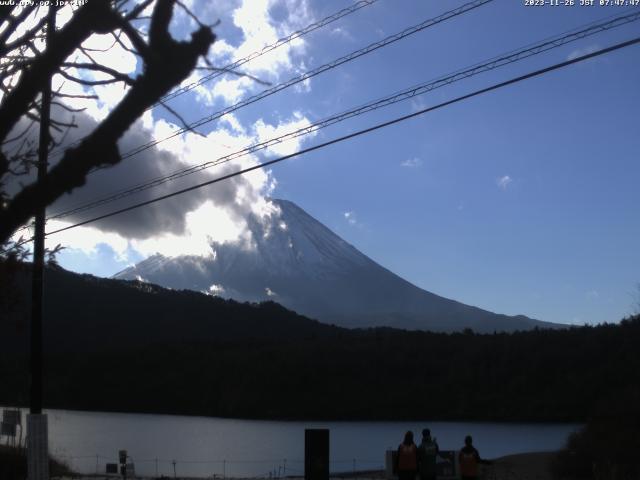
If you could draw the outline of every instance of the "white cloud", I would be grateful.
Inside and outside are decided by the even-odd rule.
[[[354,211],[348,211],[343,213],[343,215],[345,219],[349,224],[353,226],[357,225],[357,220],[356,215]]]
[[[251,216],[265,222],[274,214],[274,208],[268,199],[277,183],[268,170],[257,169],[252,172],[120,215],[103,220],[95,226],[77,228],[56,236],[51,240],[90,255],[96,252],[99,244],[109,245],[123,261],[130,261],[127,257],[131,252],[146,256],[158,253],[168,257],[183,255],[209,256],[213,254],[211,245],[216,243],[239,242],[248,248],[253,244],[246,220]],[[309,125],[309,121],[300,114],[294,114],[292,119],[273,126],[261,119],[252,133],[245,130],[236,117],[227,114],[217,128],[204,137],[188,132],[176,136],[143,153],[112,168],[103,170],[89,177],[87,185],[64,197],[51,208],[54,213],[82,204],[131,185],[173,173],[186,167],[203,164],[240,150],[259,141]],[[141,193],[125,201],[126,205],[160,196],[186,186],[193,185],[256,165],[259,159],[254,155],[246,155]],[[121,150],[127,151],[134,145],[144,144],[153,139],[162,140],[174,132],[176,127],[163,120],[153,122],[153,117],[147,116],[133,126],[122,141]],[[285,154],[298,150],[303,140],[299,138],[273,147],[272,153]],[[86,218],[85,214],[49,224],[48,231],[56,229]],[[144,129],[144,123],[153,123],[153,130]],[[108,212],[121,205],[108,205]],[[85,122],[86,128],[92,128],[90,123]]]
[[[129,244],[128,240],[118,233],[108,232],[104,232],[93,226],[83,226],[61,232],[56,234],[48,238],[47,243],[50,245],[60,244],[68,248],[78,250],[90,257],[96,254],[100,245],[107,245],[114,251],[116,258],[122,261],[128,261],[128,248]],[[55,220],[51,220],[47,222],[46,232],[48,232],[64,228],[72,224],[71,222]]]
[[[308,4],[308,0],[242,0],[231,16],[234,26],[241,31],[241,41],[236,45],[233,38],[219,38],[211,49],[211,55],[217,65],[225,65],[262,51],[265,47],[274,43],[313,21]],[[239,67],[239,72],[245,72],[261,79],[276,82],[286,71],[299,73],[306,70],[303,59],[307,44],[303,38],[296,38],[256,57]],[[214,87],[203,85],[196,88],[196,95],[210,106],[218,97],[229,103],[235,103],[259,85],[253,80],[246,77],[226,77],[216,82]],[[275,8],[282,8],[286,13],[283,18],[274,19],[270,11]],[[195,72],[186,83],[190,83],[203,76]],[[309,81],[296,90],[309,91]]]
[[[221,285],[216,284],[212,284],[209,288],[209,294],[216,296],[220,296],[224,294],[225,292],[225,288]]]
[[[414,168],[419,167],[423,165],[423,161],[419,158],[418,157],[414,157],[403,161],[400,165],[403,167],[412,168]]]
[[[292,118],[287,121],[273,125],[267,124],[261,119],[255,123],[255,131],[259,142],[263,142],[310,126],[311,122],[299,112],[294,112]],[[270,146],[266,150],[266,152],[277,155],[290,155],[300,150],[303,139],[315,137],[316,131],[309,134],[293,138]]]
[[[89,255],[97,255],[101,244],[110,246],[122,263],[136,260],[139,255],[146,256],[159,253],[169,257],[179,255],[215,255],[211,244],[237,241],[249,247],[252,243],[246,220],[251,214],[262,221],[273,216],[274,208],[268,198],[277,184],[269,170],[257,169],[250,173],[104,220],[94,225],[79,227],[51,237],[50,243],[59,243]],[[205,137],[187,131],[111,168],[102,170],[90,176],[86,185],[63,197],[51,207],[52,212],[57,213],[136,184],[167,175],[184,168],[212,161],[256,143],[309,126],[310,122],[301,112],[293,112],[290,116],[274,124],[261,118],[251,121],[251,127],[245,127],[234,114],[224,115]],[[310,22],[307,0],[242,0],[233,15],[234,23],[242,32],[241,45],[237,47],[219,39],[213,51],[215,56],[239,57],[252,52]],[[47,231],[70,225],[87,217],[146,200],[192,185],[256,165],[258,161],[257,155],[247,155],[137,194],[106,208],[48,223]],[[72,101],[73,106],[90,106],[89,110],[77,120],[82,127],[71,132],[69,141],[84,136],[92,130],[120,100],[126,91],[120,83],[96,89],[101,102]],[[119,144],[122,153],[154,140],[164,140],[179,128],[165,120],[154,118],[154,112],[148,111],[127,133]],[[250,67],[252,72],[277,76],[285,70],[295,68],[294,54],[304,51],[304,41],[299,40],[278,49]],[[230,77],[218,82],[211,90],[209,85],[198,87],[196,94],[210,102],[217,96],[236,99],[256,84],[252,79]],[[124,73],[135,75],[138,65],[134,55],[117,45],[104,54],[96,51],[96,58]],[[267,152],[277,155],[286,155],[299,150],[306,136],[271,146]],[[84,45],[101,50],[111,46],[112,37],[95,34]],[[82,87],[58,77],[56,87],[65,82],[65,93],[85,93]],[[270,16],[270,9],[275,6],[283,7],[284,19],[277,22]],[[182,84],[187,84],[199,79],[198,75],[193,75]],[[100,73],[91,78],[103,78]]]
[[[508,187],[513,181],[513,179],[508,175],[504,175],[496,180],[496,183],[498,187],[504,190],[506,190]]]
[[[211,104],[216,97],[221,97],[227,104],[236,104],[243,96],[255,83],[255,81],[247,77],[241,77],[239,78],[222,78],[216,82],[212,89],[207,90],[202,87],[196,89],[202,99]]]
[[[75,99],[71,98],[65,100],[67,104],[75,108],[86,108],[85,112],[95,119],[100,120],[104,119],[113,108],[118,105],[128,90],[128,86],[121,82],[90,87],[84,87],[59,75],[55,75],[52,82],[54,91],[60,88],[63,93],[78,95],[83,94],[93,94],[97,96],[98,100]],[[136,56],[114,40],[111,35],[100,35],[94,34],[81,45],[90,51],[91,58],[98,63],[130,76],[134,79],[138,60]],[[68,71],[71,75],[88,80],[103,80],[113,78],[104,72],[82,69],[72,69]],[[72,61],[86,63],[90,61],[84,54],[76,52],[67,60]],[[133,47],[126,35],[121,35],[121,41],[128,49]]]
[[[355,40],[354,36],[346,29],[343,27],[338,26],[333,28],[332,28],[329,33],[333,36],[341,39],[346,40],[351,42]]]
[[[411,112],[417,112],[422,110],[426,108],[427,105],[424,100],[423,97],[419,96],[420,97],[415,97],[410,100],[410,108]]]
[[[600,49],[600,46],[596,44],[588,46],[582,48],[573,50],[567,57],[567,60],[572,60],[581,56],[589,54],[594,52]]]
[[[214,205],[213,202],[206,202],[195,210],[186,214],[185,230],[182,234],[164,233],[145,239],[127,239],[123,234],[101,231],[98,226],[82,226],[56,234],[50,237],[49,244],[61,244],[68,248],[78,250],[89,256],[96,255],[99,245],[109,245],[119,260],[125,262],[130,261],[130,255],[133,251],[146,257],[159,253],[167,257],[173,257],[183,255],[206,256],[215,256],[211,242],[220,243],[246,240],[246,222],[232,217],[228,209]],[[68,222],[52,220],[47,223],[47,231],[52,231],[72,225]]]

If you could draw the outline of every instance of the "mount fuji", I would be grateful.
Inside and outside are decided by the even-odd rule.
[[[510,316],[494,313],[439,296],[419,288],[373,261],[290,201],[272,200],[278,211],[269,226],[255,219],[248,221],[253,240],[252,248],[234,243],[212,244],[213,253],[210,257],[189,256],[167,257],[157,254],[114,275],[118,279],[140,280],[175,289],[191,289],[241,301],[274,301],[301,314],[323,322],[351,328],[385,327],[450,332],[469,328],[476,332],[528,330],[536,327],[556,329],[559,325],[531,319],[525,316]]]

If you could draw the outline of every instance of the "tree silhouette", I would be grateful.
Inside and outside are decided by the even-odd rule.
[[[215,38],[212,28],[198,22],[199,28],[192,33],[189,41],[177,41],[168,31],[176,4],[197,20],[179,0],[91,0],[74,9],[70,19],[52,34],[51,41],[44,45],[43,39],[46,26],[46,15],[38,15],[38,1],[28,6],[1,5],[0,13],[0,245],[7,245],[13,233],[40,209],[50,204],[62,195],[84,184],[87,174],[95,168],[113,165],[121,161],[117,141],[141,115],[189,75],[201,57],[205,58]],[[27,143],[26,129],[17,132],[20,120],[29,119],[29,126],[39,122],[39,94],[55,74],[61,74],[66,80],[89,87],[122,81],[129,88],[122,99],[83,141],[65,150],[61,159],[50,170],[45,180],[24,186],[11,197],[7,192],[7,184],[32,168],[35,149]],[[83,43],[94,34],[109,34],[119,44],[142,60],[143,67],[138,75],[133,77],[93,60]],[[59,132],[58,141],[50,134],[50,149],[60,144],[66,129],[73,127],[73,123],[53,120],[50,128]],[[69,73],[75,70],[99,72],[107,79],[91,80]],[[62,108],[73,111],[63,103],[66,97],[79,97],[58,91],[52,95]],[[82,63],[74,59],[79,51],[87,61]],[[147,31],[136,28],[141,22],[147,22]],[[86,99],[96,99],[95,94],[79,95]],[[147,10],[152,12],[150,16],[144,16]]]

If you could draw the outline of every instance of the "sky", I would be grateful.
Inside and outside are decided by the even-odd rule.
[[[246,215],[253,214],[269,219],[271,197],[291,200],[375,261],[425,290],[494,312],[578,325],[616,322],[639,307],[640,297],[640,198],[637,187],[640,177],[640,46],[636,45],[439,109],[414,118],[182,196],[100,222],[48,237],[48,245],[66,245],[58,259],[63,268],[107,277],[150,255],[207,254],[209,241],[246,241]],[[603,6],[526,6],[524,1],[495,0],[290,87],[196,129],[162,142],[114,168],[93,174],[86,186],[61,199],[47,211],[54,214],[141,182],[217,158],[416,85],[601,19],[640,11],[639,7]],[[236,74],[224,74],[169,102],[189,124],[274,86],[464,4],[460,1],[380,0],[240,66]],[[491,85],[638,36],[640,20],[345,121],[91,211],[47,223],[50,230],[309,147],[420,110]],[[216,23],[217,40],[207,57],[217,66],[227,65],[356,2],[341,0],[192,0],[187,3],[203,22]],[[153,140],[163,140],[182,125],[167,109],[155,108],[136,123],[120,143],[122,153]],[[89,131],[119,100],[125,91],[120,84],[99,89],[100,102],[88,105],[75,139]],[[133,55],[117,47],[103,54],[103,61],[133,75],[142,67]],[[177,38],[186,38],[198,26],[178,8],[170,28]],[[89,40],[93,46],[112,45],[108,37],[96,36]],[[182,84],[188,85],[208,72],[197,71]]]

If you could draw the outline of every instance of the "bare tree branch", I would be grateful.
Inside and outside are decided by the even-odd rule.
[[[73,82],[86,86],[91,86],[104,85],[122,82],[129,84],[133,84],[133,80],[129,77],[125,76],[127,80],[119,78],[115,78],[102,80],[88,80],[76,77],[68,73],[63,70],[58,70],[56,73]]]
[[[92,94],[93,95],[73,94],[68,94],[57,92],[53,92],[53,97],[67,98],[84,99],[89,99],[96,100],[100,98],[96,95]]]
[[[154,0],[145,0],[139,4],[130,12],[125,16],[125,20],[127,21],[131,21],[137,19],[140,14],[143,11],[150,5],[152,4]]]
[[[56,130],[61,132],[62,130],[63,129],[59,127],[72,128],[77,128],[78,126],[73,120],[70,122],[63,122],[58,120],[52,119],[50,119],[50,121],[51,127],[56,129]]]
[[[73,113],[78,113],[86,110],[86,108],[73,108],[61,102],[53,101],[51,103],[52,105],[56,105],[65,110],[66,111]]]
[[[116,164],[121,160],[117,145],[118,140],[145,111],[189,75],[196,65],[199,58],[205,55],[216,38],[211,29],[203,27],[194,32],[189,42],[179,42],[172,38],[168,29],[175,0],[156,0],[151,22],[150,42],[146,53],[144,70],[120,102],[96,128],[77,147],[68,149],[61,160],[52,168],[43,182],[31,184],[14,196],[5,208],[0,208],[0,244],[6,242],[17,228],[28,221],[37,209],[54,201],[62,195],[84,184],[89,171],[97,167]],[[4,138],[3,129],[9,123],[0,116],[0,138]],[[76,35],[76,45],[82,44],[83,35]],[[122,17],[116,14],[120,20],[115,28],[122,28]],[[94,0],[86,5],[98,4],[101,0]],[[59,66],[68,55],[58,62],[51,62]],[[56,68],[43,69],[51,74]],[[75,17],[66,26],[74,23]],[[30,101],[23,102],[26,107]]]
[[[196,67],[196,70],[203,70],[217,72],[222,72],[234,75],[240,77],[244,77],[248,78],[261,85],[266,86],[272,86],[271,82],[266,81],[245,72],[241,72],[236,70],[224,68],[213,67],[209,66],[205,67],[199,66],[201,67]]]
[[[119,25],[127,36],[131,42],[137,54],[145,58],[149,55],[149,47],[137,30],[129,23],[123,20],[122,20]]]
[[[82,69],[102,72],[114,77],[115,80],[121,81],[130,85],[134,83],[134,79],[123,73],[109,67],[95,63],[71,62],[65,62],[61,65],[64,67]]]
[[[37,8],[37,6],[34,1],[34,4],[25,6],[21,12],[16,16],[8,15],[4,18],[8,23],[7,27],[0,35],[0,45],[4,46],[6,42],[16,30],[19,25]]]
[[[36,97],[38,93],[64,60],[69,57],[78,46],[93,33],[97,33],[117,27],[119,15],[111,9],[109,0],[93,0],[78,9],[76,13],[65,26],[54,34],[51,44],[46,52],[36,58],[31,66],[29,75],[22,75],[16,86],[4,98],[0,107],[0,140],[4,139],[22,115],[26,108]]]
[[[161,100],[158,102],[173,115],[177,118],[182,125],[185,130],[190,131],[200,136],[207,137],[196,130],[186,122],[180,114],[164,102]]]
[[[112,35],[114,38],[114,46],[116,43],[118,44],[125,50],[139,57],[141,57],[140,53],[134,49],[130,48],[124,44],[120,38],[121,34],[124,33],[122,29],[118,34],[112,33]]]
[[[28,43],[34,38],[38,38],[39,37],[35,34],[43,28],[47,21],[47,17],[43,17],[35,26],[26,32],[19,38],[10,43],[6,44],[0,44],[0,56],[1,56]]]
[[[36,122],[35,120],[32,120],[23,130],[22,132],[13,137],[7,139],[2,142],[2,146],[7,144],[12,143],[18,140],[28,133],[28,132]]]

